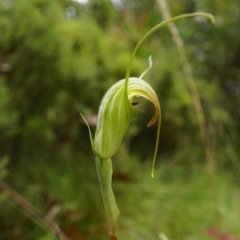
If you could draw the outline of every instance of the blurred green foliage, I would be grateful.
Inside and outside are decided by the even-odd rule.
[[[106,90],[116,81],[124,78],[127,64],[134,46],[147,30],[162,20],[157,3],[152,0],[139,1],[135,0],[122,1],[90,0],[85,5],[72,1],[44,0],[18,1],[0,0],[0,179],[4,179],[46,215],[53,206],[59,205],[60,209],[53,220],[73,239],[107,239],[104,222],[104,215],[87,128],[80,118],[80,112],[90,120],[94,129],[95,118],[101,99]],[[122,147],[114,160],[114,186],[120,211],[120,232],[122,239],[158,239],[159,232],[163,232],[171,239],[208,239],[206,231],[215,224],[214,215],[215,208],[219,212],[221,224],[220,231],[240,235],[236,213],[240,210],[238,205],[234,199],[239,199],[239,188],[235,184],[239,181],[240,103],[240,35],[238,29],[240,25],[240,17],[238,11],[240,4],[238,0],[202,0],[170,0],[169,5],[173,15],[198,11],[214,13],[217,23],[213,25],[200,19],[184,20],[177,23],[197,82],[208,126],[208,132],[217,168],[216,183],[219,194],[218,203],[213,203],[208,178],[204,170],[205,158],[195,111],[175,45],[167,28],[161,30],[153,35],[139,51],[133,65],[131,76],[140,76],[147,66],[147,57],[153,54],[153,67],[145,78],[156,88],[162,107],[162,124],[159,157],[160,162],[155,179],[150,180],[150,161],[154,151],[155,129],[145,127],[154,111],[147,102],[140,100],[138,107],[138,118],[133,122]],[[21,208],[13,200],[1,193],[0,198],[0,239],[53,239],[52,234],[44,231],[34,218],[29,219]]]

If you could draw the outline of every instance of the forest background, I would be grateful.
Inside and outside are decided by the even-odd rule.
[[[124,78],[127,65],[135,45],[149,29],[164,19],[158,4],[155,0],[124,0],[120,1],[90,0],[83,5],[76,1],[50,0],[0,0],[0,191],[0,240],[27,239],[45,240],[54,239],[54,234],[44,223],[45,219],[58,225],[71,240],[107,239],[104,212],[87,127],[79,116],[80,111],[86,117],[94,130],[100,101],[108,88],[117,81]],[[155,89],[160,100],[162,111],[161,136],[155,178],[151,180],[150,171],[155,141],[156,127],[145,128],[154,111],[152,105],[142,99],[137,107],[138,116],[130,127],[118,153],[113,160],[113,186],[120,211],[119,225],[120,239],[164,239],[165,234],[169,239],[184,240],[240,238],[240,163],[239,159],[240,145],[240,2],[236,0],[168,0],[168,5],[173,16],[193,12],[208,12],[216,17],[215,25],[200,18],[183,20],[177,23],[198,89],[205,117],[209,143],[214,162],[214,171],[209,173],[192,96],[187,83],[175,43],[167,27],[160,30],[150,37],[141,48],[135,58],[131,75],[138,76],[148,67],[148,57],[152,54],[153,66],[145,78]],[[31,214],[37,209],[38,216]]]

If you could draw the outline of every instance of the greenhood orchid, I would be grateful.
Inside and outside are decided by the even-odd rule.
[[[111,240],[117,240],[117,219],[119,214],[114,195],[111,187],[112,171],[112,163],[111,159],[117,151],[127,130],[129,125],[136,115],[134,107],[134,97],[137,96],[143,97],[152,102],[155,108],[155,113],[147,126],[150,126],[157,122],[157,126],[156,141],[151,174],[153,178],[154,167],[156,159],[159,142],[161,114],[160,105],[157,95],[153,89],[143,78],[144,74],[151,68],[152,62],[150,57],[150,66],[139,78],[135,77],[130,77],[131,66],[135,55],[138,49],[147,38],[158,29],[170,23],[184,18],[197,17],[206,17],[213,21],[214,19],[212,15],[203,13],[192,13],[178,16],[163,22],[150,29],[138,43],[135,48],[131,56],[129,64],[126,73],[125,79],[121,80],[116,83],[107,91],[102,100],[100,105],[96,130],[94,138],[92,136],[90,128],[81,113],[81,115],[88,126],[92,148],[96,156],[96,167],[105,210],[107,219],[107,224],[109,235]]]
[[[132,103],[135,96],[140,96],[145,98],[149,100],[154,104],[155,108],[155,113],[152,119],[148,125],[149,127],[157,121],[158,121],[158,129],[156,149],[157,150],[160,128],[160,105],[157,96],[151,86],[145,81],[140,78],[136,78],[130,77],[128,85],[127,93],[126,95],[124,85],[126,80],[121,80],[115,84],[108,90],[103,99],[100,106],[99,113],[96,131],[94,141],[94,145],[95,153],[99,155],[102,158],[111,158],[117,151],[119,147],[127,129],[130,123],[134,118],[136,114]]]

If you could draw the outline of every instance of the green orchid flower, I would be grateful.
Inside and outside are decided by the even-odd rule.
[[[160,105],[156,93],[148,83],[140,78],[136,78],[130,77],[127,90],[127,96],[125,90],[125,79],[120,81],[115,84],[108,90],[103,99],[100,106],[96,131],[93,146],[95,153],[104,159],[112,157],[118,150],[122,140],[131,121],[135,118],[136,114],[133,105],[133,100],[135,96],[140,96],[145,98],[149,100],[154,104],[155,108],[155,113],[153,117],[148,126],[153,125],[158,119],[158,125],[157,138],[155,152],[157,151],[158,142],[160,130]]]
[[[100,105],[97,126],[95,136],[93,140],[89,126],[88,125],[93,150],[96,155],[96,166],[101,189],[105,211],[107,218],[108,228],[110,239],[117,239],[117,220],[119,213],[111,186],[112,172],[112,165],[111,158],[117,151],[130,123],[136,115],[133,105],[133,100],[135,96],[141,96],[151,101],[155,107],[155,113],[151,120],[147,126],[151,126],[158,120],[157,136],[152,170],[152,177],[153,173],[154,165],[157,153],[160,131],[160,106],[157,95],[149,84],[142,79],[143,75],[150,69],[152,64],[150,58],[150,67],[142,74],[140,78],[135,78],[133,77],[129,78],[129,83],[126,84],[125,79],[121,80],[112,86],[105,94]]]
[[[134,107],[134,96],[143,97],[152,102],[155,108],[155,113],[147,126],[151,126],[157,122],[157,128],[155,149],[154,153],[151,174],[153,178],[154,168],[158,149],[160,132],[161,112],[159,100],[154,90],[143,78],[144,74],[151,68],[152,64],[151,57],[149,67],[139,78],[135,77],[130,77],[131,66],[135,55],[138,49],[147,38],[154,32],[160,28],[170,23],[184,18],[197,17],[206,17],[213,21],[214,21],[213,15],[202,13],[192,13],[178,16],[160,23],[148,31],[136,46],[131,56],[129,64],[126,73],[125,79],[121,80],[116,83],[107,91],[102,100],[100,105],[96,130],[94,138],[92,136],[90,128],[87,123],[87,122],[81,114],[88,127],[92,148],[96,156],[96,167],[100,185],[107,220],[107,224],[110,240],[118,240],[117,227],[117,220],[119,213],[111,186],[112,176],[112,161],[111,159],[117,151],[127,130],[129,125],[136,115]]]

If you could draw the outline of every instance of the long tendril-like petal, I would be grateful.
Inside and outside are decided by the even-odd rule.
[[[151,172],[151,176],[154,177],[154,170],[156,159],[159,143],[160,132],[161,118],[161,110],[159,101],[157,96],[155,92],[149,84],[145,81],[141,79],[137,78],[130,78],[129,80],[128,93],[128,97],[131,98],[136,95],[139,96],[143,97],[147,99],[153,103],[155,108],[155,113],[151,120],[150,121],[147,126],[148,127],[152,125],[157,121],[157,130],[155,147]]]
[[[136,53],[139,48],[148,37],[157,30],[162,27],[172,22],[174,22],[182,19],[196,17],[204,17],[209,19],[213,22],[214,22],[214,18],[213,15],[205,13],[191,13],[189,14],[185,14],[178,16],[172,18],[168,20],[166,20],[158,24],[148,31],[142,38],[138,43],[133,51],[133,52],[130,59],[126,73],[125,80],[125,87],[124,85],[125,90],[125,94],[127,97],[127,90],[130,74],[133,61],[134,57],[135,57]]]
[[[142,79],[145,74],[151,69],[152,65],[152,58],[150,55],[149,60],[149,67],[143,72],[139,78],[141,78]]]

